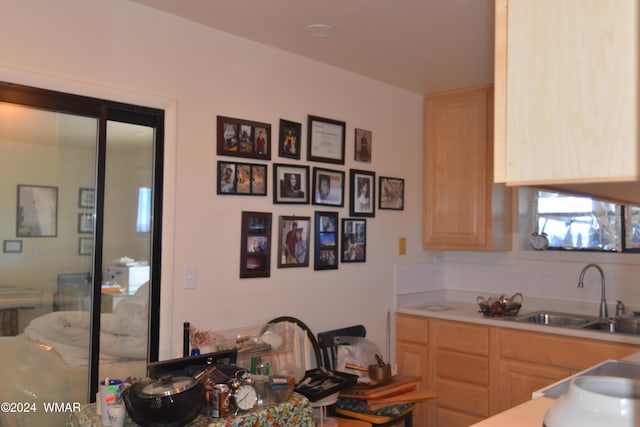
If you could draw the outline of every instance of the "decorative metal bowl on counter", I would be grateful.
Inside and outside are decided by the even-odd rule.
[[[517,293],[509,297],[502,295],[497,298],[491,297],[487,299],[479,295],[476,300],[480,308],[480,311],[483,315],[492,317],[501,316],[516,316],[522,306],[523,297],[522,293]]]

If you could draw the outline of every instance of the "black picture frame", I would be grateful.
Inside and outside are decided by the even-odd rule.
[[[58,187],[49,186],[27,185],[17,185],[16,237],[57,237],[58,201]]]
[[[400,178],[386,177],[380,176],[379,179],[378,208],[384,210],[397,210],[401,211],[404,210],[404,179]]]
[[[339,225],[337,212],[330,212],[316,211],[314,217],[314,236],[315,240],[314,245],[314,270],[323,270],[338,269],[339,255],[339,244],[338,229]]]
[[[355,129],[354,156],[355,161],[371,163],[372,153],[372,132],[368,130],[360,129]]]
[[[342,249],[341,254],[341,262],[346,263],[366,262],[366,248],[367,244],[366,223],[366,219],[360,218],[342,218],[341,223]]]
[[[308,143],[307,152],[307,160],[311,161],[340,164],[344,165],[345,161],[345,135],[346,123],[342,121],[310,115],[308,115],[308,122],[307,139]]]
[[[345,175],[344,171],[313,167],[313,193],[312,204],[317,205],[322,205],[338,207],[344,207],[344,201]]]
[[[302,137],[301,132],[302,127],[300,123],[295,122],[283,119],[280,119],[279,124],[279,134],[278,155],[281,157],[300,160],[301,156],[301,141]]]
[[[82,256],[88,256],[93,254],[93,238],[91,237],[80,237],[79,239],[78,254]]]
[[[22,253],[22,240],[4,240],[3,245],[3,249],[4,253]]]
[[[271,239],[271,228],[272,214],[264,212],[241,211],[241,243],[240,266],[240,278],[270,277]]]
[[[93,233],[95,225],[94,215],[92,213],[84,212],[78,214],[78,233],[81,234]]]
[[[223,116],[217,116],[217,154],[219,155],[249,158],[264,160],[271,160],[271,147],[272,143],[271,134],[271,124]]]
[[[217,180],[216,191],[218,195],[235,195],[258,196],[267,196],[267,189],[268,167],[264,164],[243,163],[219,160],[217,163]]]
[[[308,267],[309,263],[311,223],[310,217],[306,216],[280,216],[279,220],[278,235],[279,239],[278,260],[278,268],[304,267]]]
[[[78,207],[81,208],[93,209],[95,206],[95,190],[92,188],[79,188],[78,203]]]
[[[350,169],[350,216],[367,217],[375,217],[375,176],[375,172],[355,169]]]
[[[309,181],[309,166],[303,165],[295,165],[289,164],[273,163],[273,204],[309,204],[309,190],[310,186]]]

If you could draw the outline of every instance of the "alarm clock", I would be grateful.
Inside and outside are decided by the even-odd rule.
[[[532,247],[536,250],[544,250],[548,248],[549,244],[549,242],[548,237],[546,233],[541,233],[533,232],[530,238],[530,243]]]
[[[248,379],[237,378],[231,380],[229,384],[230,390],[230,396],[229,394],[230,403],[235,410],[236,414],[239,410],[246,411],[253,409],[256,406],[258,399],[257,393],[255,388]]]

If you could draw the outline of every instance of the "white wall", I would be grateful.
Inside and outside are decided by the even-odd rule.
[[[183,20],[125,0],[63,0],[56,2],[26,0],[19,2],[4,1],[0,18],[0,79],[18,83],[167,109],[167,150],[161,322],[161,358],[180,354],[183,320],[202,328],[225,329],[255,324],[280,315],[293,315],[303,320],[316,332],[357,323],[366,324],[371,339],[384,347],[386,308],[393,305],[394,265],[423,262],[426,256],[420,247],[422,96]],[[308,113],[347,122],[346,165],[340,166],[302,161],[296,163],[345,170],[352,168],[373,170],[380,175],[405,178],[406,186],[405,211],[379,211],[367,222],[368,234],[367,263],[341,264],[338,270],[314,271],[312,267],[299,269],[278,269],[272,256],[271,278],[239,280],[240,212],[246,210],[272,212],[275,223],[279,215],[313,216],[316,206],[276,205],[272,204],[271,171],[269,167],[269,197],[220,197],[215,195],[215,153],[216,114],[272,123],[272,136],[276,138],[279,118],[303,123],[303,142]],[[373,160],[371,164],[353,162],[355,127],[373,131]],[[197,266],[197,290],[183,290],[183,266]],[[397,239],[407,237],[407,256],[397,255]],[[337,210],[341,218],[348,216],[348,204]],[[272,150],[272,162],[291,163],[278,157]]]

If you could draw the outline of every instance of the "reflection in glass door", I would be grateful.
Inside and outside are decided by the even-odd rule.
[[[162,177],[162,129],[163,115],[161,111],[13,85],[0,82],[0,278],[0,375],[3,379],[0,401],[35,405],[36,413],[0,413],[0,426],[63,425],[69,413],[43,411],[44,402],[86,402],[94,400],[99,379],[145,376],[147,361],[157,361]]]

